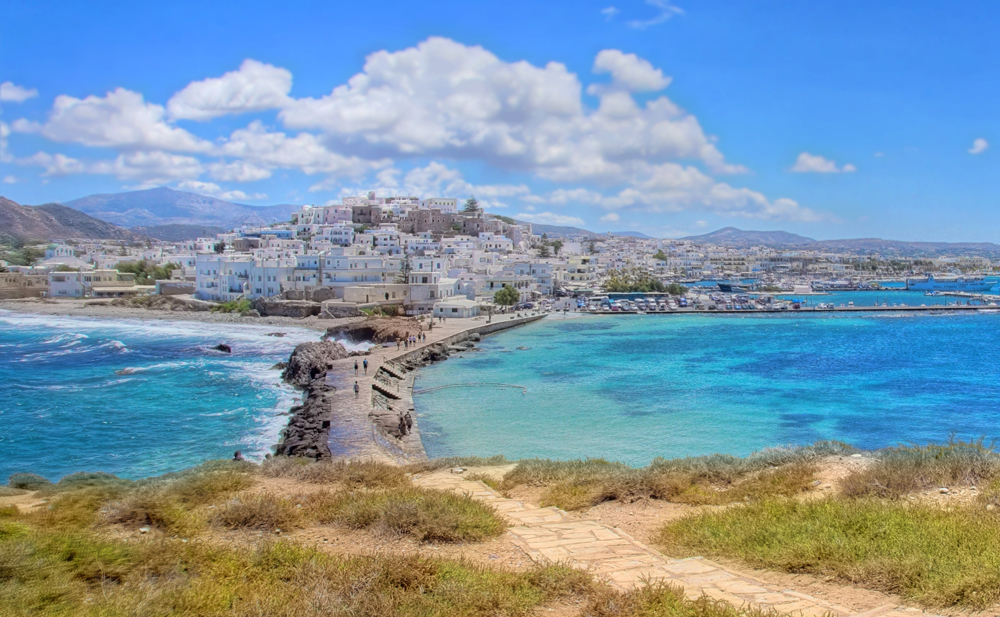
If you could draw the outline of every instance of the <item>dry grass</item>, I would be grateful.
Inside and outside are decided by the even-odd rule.
[[[212,524],[229,529],[247,529],[267,531],[287,530],[300,525],[302,520],[297,507],[291,500],[266,493],[259,493],[235,497],[217,509],[211,517]]]
[[[283,457],[275,457],[265,461],[260,467],[260,474],[266,477],[287,478],[306,483],[317,484],[336,484],[358,488],[389,488],[407,486],[410,482],[403,468],[382,463],[367,461],[356,462],[334,461],[312,462],[306,459]]]
[[[322,493],[314,494],[305,498],[304,508],[308,516],[320,523],[334,523],[357,529],[369,529],[377,532],[410,536],[422,541],[461,542],[478,542],[497,536],[505,531],[506,525],[498,516],[494,508],[463,495],[417,488],[409,488],[389,491]]]
[[[405,470],[412,473],[422,473],[442,469],[460,467],[464,468],[469,467],[477,467],[506,465],[513,462],[500,455],[489,457],[448,457],[433,459],[418,463],[414,463],[406,466]]]
[[[8,482],[8,486],[13,489],[36,490],[52,484],[49,480],[36,474],[28,473],[16,473],[11,475]]]
[[[842,495],[853,497],[865,497],[870,496],[896,499],[913,492],[930,488],[960,485],[974,485],[991,481],[1000,477],[1000,456],[991,444],[987,445],[982,440],[965,442],[952,439],[947,444],[890,448],[878,452],[876,461],[864,470],[853,474],[844,479],[841,484]]]
[[[582,613],[587,617],[778,617],[779,613],[753,608],[740,608],[722,601],[718,601],[705,597],[692,601],[686,599],[681,589],[658,581],[626,593],[618,593],[605,588],[592,593],[588,604]]]

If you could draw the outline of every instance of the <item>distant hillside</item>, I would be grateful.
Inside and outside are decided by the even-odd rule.
[[[228,230],[244,224],[267,224],[277,221],[288,221],[292,212],[298,210],[300,206],[282,205],[256,207],[186,192],[161,187],[146,190],[109,194],[94,195],[66,202],[65,205],[105,221],[127,227],[152,227],[166,225],[196,225],[222,227]]]
[[[633,231],[613,231],[608,233],[614,236],[631,237],[643,239],[652,239],[653,237],[645,234],[641,232]]]
[[[712,244],[740,248],[758,245],[801,246],[816,243],[814,239],[783,231],[746,231],[731,227],[726,227],[707,234],[685,237],[681,239],[703,244]]]
[[[224,227],[201,225],[169,224],[144,227],[133,227],[131,231],[156,239],[167,242],[178,242],[196,239],[202,237],[213,237],[217,234],[229,231]]]
[[[0,196],[0,237],[22,240],[48,241],[54,239],[105,239],[130,241],[137,241],[145,239],[141,235],[95,218],[73,209],[59,204],[47,204],[35,207],[23,206]]]
[[[820,241],[784,231],[744,231],[730,226],[711,233],[697,236],[689,236],[681,239],[703,244],[712,244],[736,248],[745,248],[751,246],[764,246],[798,248],[808,250],[838,252],[879,253],[885,255],[912,256],[966,255],[991,256],[1000,255],[1000,245],[988,242],[984,243],[915,242],[887,240],[879,238],[870,238],[827,240]]]
[[[548,225],[533,223],[526,221],[515,221],[519,224],[530,224],[532,227],[532,233],[538,235],[546,234],[548,237],[563,238],[596,237],[600,235],[590,231],[580,228],[565,226]]]

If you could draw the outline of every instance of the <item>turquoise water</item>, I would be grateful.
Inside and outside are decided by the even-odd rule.
[[[105,471],[125,477],[141,477],[180,470],[211,459],[231,457],[237,448],[252,458],[264,457],[288,419],[284,414],[300,395],[280,383],[280,373],[270,367],[287,358],[295,344],[319,338],[316,332],[296,328],[244,326],[146,320],[111,320],[30,315],[0,311],[0,484],[15,471],[31,471],[53,479],[78,471]],[[210,349],[221,341],[232,346],[232,355]],[[281,331],[285,337],[266,336]]]
[[[902,443],[946,440],[952,432],[961,437],[1000,437],[1000,312],[971,315],[636,315],[551,317],[528,326],[483,339],[480,352],[466,353],[422,370],[416,389],[473,382],[498,382],[527,387],[526,395],[516,389],[452,388],[414,396],[422,435],[429,456],[503,454],[512,458],[540,456],[561,459],[598,456],[644,465],[657,456],[671,457],[722,452],[743,455],[769,446],[810,443],[820,439],[840,439],[866,449]]]

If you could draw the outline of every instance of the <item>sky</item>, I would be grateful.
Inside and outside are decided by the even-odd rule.
[[[1000,2],[824,1],[609,0],[398,3],[262,2],[62,2],[7,0],[0,5],[0,194],[24,205],[66,201],[92,194],[166,186],[254,205],[337,203],[341,197],[374,190],[379,195],[476,198],[492,212],[539,223],[581,226],[594,231],[640,231],[659,238],[699,234],[726,226],[765,230],[781,229],[820,239],[857,237],[949,241],[1000,241],[1000,106]]]

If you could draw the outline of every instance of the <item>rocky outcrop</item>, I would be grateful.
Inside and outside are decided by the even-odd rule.
[[[451,344],[439,343],[422,348],[406,356],[396,363],[406,371],[412,371],[446,359],[452,354],[472,350],[475,346],[474,342],[470,339],[459,341],[453,341]]]
[[[404,339],[408,336],[417,334],[421,329],[421,325],[415,318],[393,317],[369,317],[368,319],[329,328],[323,339],[345,339],[352,343],[368,342],[379,343],[392,342],[397,339]]]
[[[330,341],[303,343],[295,347],[286,366],[281,377],[288,383],[304,389],[325,372],[334,361],[346,358],[350,355],[342,344]]]
[[[276,316],[298,318],[302,318],[320,314],[321,308],[321,303],[299,300],[285,300],[273,298],[258,298],[253,301],[253,308],[258,311],[261,316]]]

